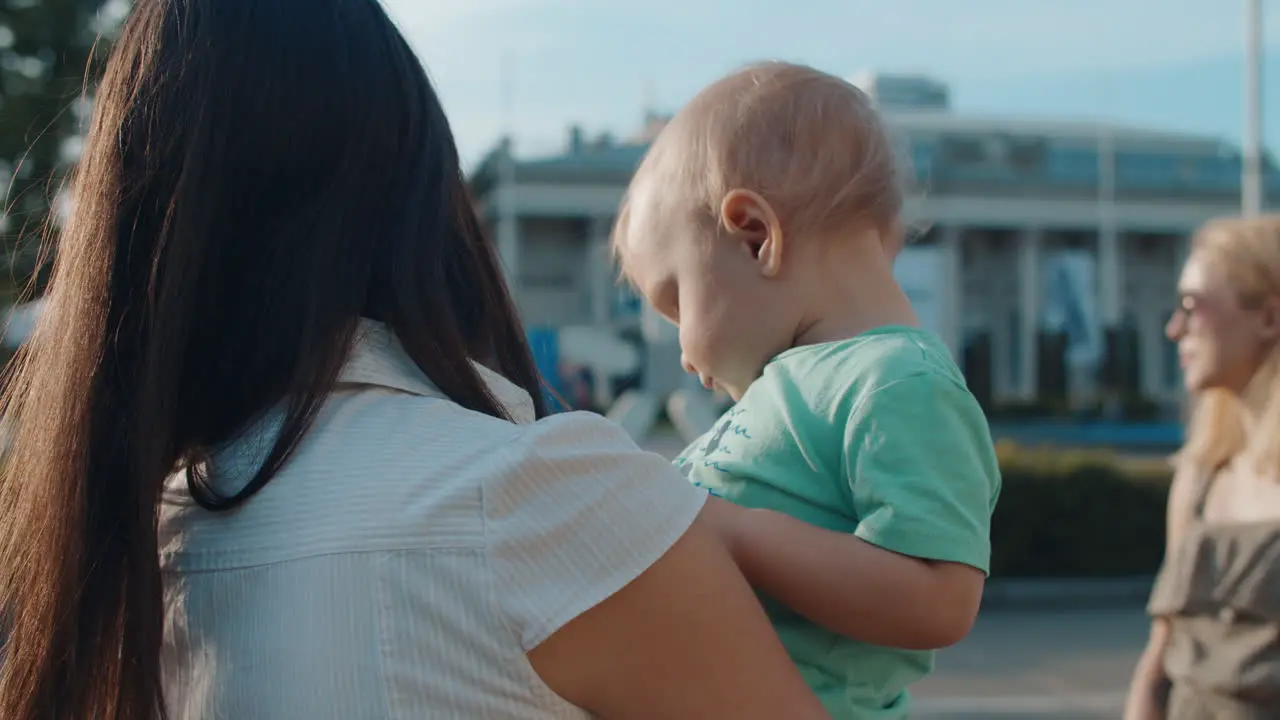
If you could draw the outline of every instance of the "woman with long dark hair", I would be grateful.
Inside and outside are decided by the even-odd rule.
[[[136,0],[100,84],[43,318],[19,360],[3,410],[13,429],[0,484],[0,620],[9,633],[0,674],[0,715],[8,720],[145,718],[324,718],[821,717],[821,708],[805,688],[727,553],[697,519],[704,501],[663,459],[642,452],[605,419],[579,413],[545,417],[536,373],[492,251],[469,204],[450,127],[420,63],[375,0]]]

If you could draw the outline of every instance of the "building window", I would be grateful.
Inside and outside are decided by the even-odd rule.
[[[982,163],[987,160],[989,152],[986,145],[981,138],[953,136],[944,138],[942,142],[942,155],[946,162],[958,165],[966,165]]]
[[[1161,338],[1162,375],[1163,387],[1169,390],[1177,390],[1182,382],[1182,376],[1177,346],[1166,338]],[[1172,311],[1164,316],[1169,317]]]
[[[571,272],[526,272],[521,273],[520,284],[522,288],[544,290],[575,290],[576,282],[575,275]]]
[[[1021,322],[1022,309],[1014,306],[1009,315],[1009,337],[1013,340],[1008,345],[1008,358],[1009,380],[1013,388],[1020,389],[1023,385],[1023,348],[1026,343],[1034,342],[1034,338],[1027,338],[1022,331]]]
[[[613,301],[611,309],[611,315],[613,319],[628,319],[640,317],[642,301],[638,293],[628,284],[623,283],[616,286],[616,290],[613,294]]]
[[[1008,163],[1017,171],[1021,173],[1038,173],[1043,172],[1046,162],[1047,151],[1046,144],[1042,139],[1034,138],[1014,138],[1009,140],[1008,155]]]

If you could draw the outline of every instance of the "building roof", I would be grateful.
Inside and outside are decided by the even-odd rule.
[[[917,112],[891,110],[884,113],[885,121],[890,128],[912,135],[928,135],[944,133],[958,133],[978,135],[1013,135],[1042,138],[1056,142],[1074,142],[1096,144],[1102,137],[1108,137],[1115,142],[1118,151],[1130,150],[1162,151],[1180,155],[1225,154],[1238,154],[1238,150],[1226,140],[1209,136],[1144,128],[1093,120],[1037,119],[984,116],[972,116],[923,111]]]
[[[1239,149],[1222,138],[1090,121],[984,117],[955,114],[947,108],[945,92],[926,78],[906,76],[898,78],[878,78],[876,87],[893,90],[894,95],[876,99],[905,166],[917,187],[927,187],[931,193],[979,194],[1094,195],[1111,186],[1118,196],[1157,198],[1223,198],[1240,194],[1242,161]],[[515,159],[511,171],[520,182],[626,184],[641,160],[661,118],[649,112],[639,138],[617,142],[606,135],[587,142],[579,128],[571,128],[564,153]],[[495,184],[509,146],[501,143],[481,164],[471,178],[476,194],[482,196]],[[1266,163],[1267,196],[1280,197],[1280,173],[1268,159]],[[925,84],[913,95],[913,84]]]

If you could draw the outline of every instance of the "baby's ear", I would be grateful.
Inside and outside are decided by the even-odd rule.
[[[728,192],[721,203],[720,223],[728,232],[731,237],[759,266],[762,274],[768,277],[775,277],[780,273],[782,264],[783,236],[781,225],[777,214],[769,203],[755,191],[735,189]]]
[[[906,246],[923,235],[919,230],[906,225],[900,220],[896,220],[881,233],[881,242],[887,256],[891,259],[896,258]]]

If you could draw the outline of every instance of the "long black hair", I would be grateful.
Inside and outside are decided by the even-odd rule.
[[[449,123],[417,57],[375,0],[135,0],[100,83],[82,160],[71,181],[75,207],[61,234],[45,314],[15,367],[3,408],[12,431],[0,475],[0,605],[11,629],[0,685],[0,715],[9,720],[151,718],[163,715],[158,663],[164,625],[156,532],[158,497],[165,479],[232,439],[273,408],[285,407],[284,428],[266,462],[243,490],[229,497],[216,493],[197,472],[189,475],[193,497],[208,510],[229,510],[252,496],[286,463],[337,380],[362,317],[383,322],[395,333],[414,362],[453,402],[501,418],[505,412],[471,364],[485,363],[531,393],[540,416],[546,413],[536,372],[495,256],[470,203]]]

